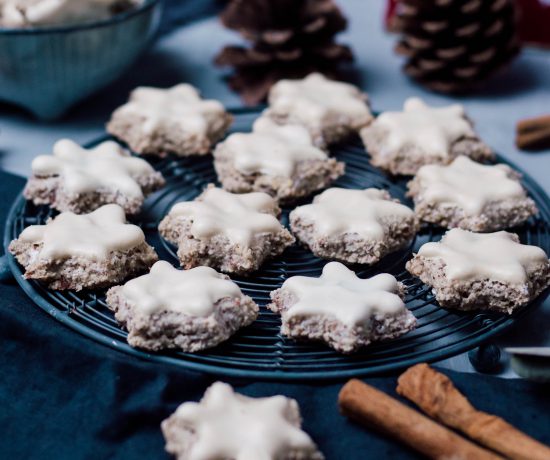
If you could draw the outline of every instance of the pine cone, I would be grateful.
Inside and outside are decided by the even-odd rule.
[[[461,93],[472,89],[494,72],[510,61],[520,50],[516,27],[516,13],[514,0],[399,0],[397,12],[391,27],[403,35],[396,47],[396,52],[407,57],[404,70],[408,75],[434,91],[449,93]]]
[[[246,39],[252,42],[250,47],[236,46],[225,46],[215,59],[217,65],[234,67],[234,72],[229,79],[230,86],[240,94],[245,103],[253,105],[265,100],[269,90],[273,84],[282,78],[301,78],[314,71],[320,72],[331,78],[341,78],[339,66],[343,62],[354,60],[350,47],[334,43],[334,36],[347,27],[347,21],[333,0],[232,0],[221,14],[222,23],[227,27],[237,31]]]

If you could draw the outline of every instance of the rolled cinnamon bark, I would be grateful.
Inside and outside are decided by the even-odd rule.
[[[525,150],[532,150],[543,149],[550,146],[550,114],[522,120],[520,120],[516,126],[516,144],[518,148]]]
[[[339,396],[339,405],[342,413],[352,419],[368,427],[377,429],[407,445],[431,459],[448,460],[486,460],[501,459],[501,457],[474,444],[441,425],[435,422],[384,393],[358,380],[350,380],[341,390]]]
[[[496,451],[511,459],[526,460],[550,460],[550,448],[542,444],[518,430],[499,417],[476,410],[470,403],[455,387],[449,378],[431,368],[426,364],[420,364],[410,368],[398,378],[397,392],[412,401],[430,416],[446,425],[463,433],[475,441]]]

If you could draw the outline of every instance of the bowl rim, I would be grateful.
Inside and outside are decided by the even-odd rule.
[[[136,7],[117,14],[109,18],[105,19],[66,25],[57,25],[36,27],[14,28],[9,28],[0,26],[0,35],[37,35],[59,33],[69,33],[82,30],[94,29],[104,27],[123,22],[146,11],[151,9],[160,4],[162,0],[145,0],[142,4]]]

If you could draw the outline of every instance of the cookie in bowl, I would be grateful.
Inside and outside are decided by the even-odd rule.
[[[144,155],[165,156],[169,154],[182,157],[208,154],[215,143],[224,136],[233,119],[219,101],[202,99],[197,89],[188,84],[179,84],[171,88],[165,89],[149,87],[139,87],[132,91],[128,102],[115,110],[107,126],[107,132],[126,143],[136,154]]]
[[[25,269],[24,278],[44,282],[50,289],[64,290],[76,290],[101,288],[111,286],[145,271],[159,259],[155,251],[146,241],[144,234],[140,227],[127,223],[123,209],[119,205],[112,204],[103,206],[88,214],[79,215],[68,212],[62,213],[50,220],[44,225],[32,225],[24,229],[18,237],[9,244],[9,251]]]
[[[456,228],[447,232],[439,242],[429,242],[420,247],[419,252],[405,265],[408,271],[431,287],[437,301],[442,307],[460,310],[491,310],[509,314],[532,301],[550,285],[550,266],[548,257],[544,250],[536,246],[521,244],[517,235],[503,231],[492,233],[476,233]]]
[[[257,192],[241,194],[234,194],[210,185],[196,200],[176,203],[159,225],[159,233],[169,242],[178,246],[177,254],[182,266],[187,269],[202,265],[212,267],[227,273],[245,274],[255,271],[268,259],[279,255],[296,240],[283,226],[277,217],[280,213],[280,209],[274,199],[265,193]]]
[[[344,173],[345,164],[329,157],[325,151],[315,146],[307,129],[299,124],[278,125],[269,118],[263,116],[256,120],[251,133],[233,133],[216,147],[214,154],[214,166],[223,188],[231,192],[240,193],[255,191],[268,193],[284,204],[307,196],[329,185]]]
[[[416,214],[420,220],[449,228],[456,227],[477,232],[486,232],[500,230],[519,225],[537,213],[538,209],[521,184],[520,175],[504,164],[484,165],[473,161],[467,157],[459,156],[450,165],[426,165],[420,168],[413,180],[408,183],[408,194],[414,201]]]
[[[352,271],[339,262],[330,262],[324,267],[320,277],[293,276],[286,280],[280,289],[271,292],[271,303],[266,307],[282,316],[281,334],[299,340],[322,341],[340,353],[353,353],[373,342],[399,337],[416,327],[416,318],[404,305],[405,286],[389,274],[383,273],[367,279],[361,279]]]
[[[444,107],[431,107],[418,98],[410,98],[405,101],[403,111],[399,112],[383,112],[369,125],[361,130],[360,134],[367,151],[370,155],[372,164],[394,175],[414,175],[421,166],[428,164],[448,164],[459,155],[467,156],[477,161],[489,160],[494,158],[493,152],[478,136],[462,105],[456,104]]]
[[[128,343],[134,347],[155,351],[163,349],[179,349],[186,352],[193,352],[213,347],[226,340],[241,328],[253,322],[258,314],[258,307],[252,299],[241,292],[240,288],[225,275],[220,274],[210,267],[198,267],[188,270],[178,270],[166,261],[159,261],[153,265],[149,273],[128,281],[124,285],[112,287],[107,293],[107,306],[116,313],[114,318],[128,330]]]
[[[136,214],[140,211],[146,196],[164,186],[165,181],[162,175],[143,159],[133,157],[116,142],[108,141],[89,149],[83,148],[71,140],[63,139],[54,144],[52,155],[40,155],[32,161],[32,174],[25,187],[23,194],[27,199],[38,205],[46,204],[59,211],[70,211],[78,214],[90,212],[106,204],[116,204],[122,207],[127,214]]]
[[[295,208],[289,215],[291,230],[298,240],[308,247],[317,257],[350,263],[371,264],[378,262],[384,256],[409,245],[418,231],[418,222],[412,210],[391,197],[387,191],[375,189],[355,190],[339,188],[330,188],[315,197],[312,203]]]

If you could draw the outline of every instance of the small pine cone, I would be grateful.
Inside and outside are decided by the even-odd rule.
[[[246,104],[253,105],[265,100],[272,85],[281,78],[301,78],[314,71],[320,72],[331,78],[339,78],[339,64],[352,60],[353,56],[349,47],[334,43],[334,36],[347,27],[347,21],[333,0],[232,0],[221,14],[222,23],[227,27],[237,31],[252,44],[248,47],[240,46],[225,46],[215,59],[216,65],[234,67],[234,72],[229,79],[230,86],[241,95]]]
[[[472,89],[512,59],[520,49],[517,33],[516,10],[514,0],[399,0],[396,13],[391,26],[402,35],[396,47],[396,52],[407,57],[404,71],[411,77],[434,91],[449,93],[461,93]]]

